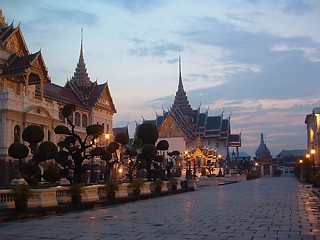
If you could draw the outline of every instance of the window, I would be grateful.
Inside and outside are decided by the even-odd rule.
[[[83,114],[82,117],[82,127],[86,128],[88,125],[87,119],[87,115]]]
[[[52,131],[48,130],[48,141],[51,141],[51,132]]]
[[[19,143],[20,141],[20,126],[18,125],[17,124],[14,128],[14,143]]]
[[[75,114],[75,126],[80,126],[80,114],[81,113],[77,112]]]

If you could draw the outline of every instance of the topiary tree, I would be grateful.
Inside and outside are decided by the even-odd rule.
[[[143,144],[151,144],[155,145],[159,135],[157,126],[151,123],[145,122],[147,123],[143,123],[137,127],[136,132],[136,134],[137,138],[141,140]]]
[[[147,177],[148,181],[151,181],[152,177],[151,167],[154,160],[157,155],[157,150],[155,146],[156,145],[151,144],[147,144],[143,146],[141,150],[140,159],[144,161],[145,163],[147,173]]]
[[[103,134],[104,130],[102,125],[97,124],[89,125],[86,129],[86,135],[83,140],[75,131],[75,126],[72,121],[70,117],[76,109],[75,105],[71,104],[66,104],[61,111],[62,114],[66,119],[71,128],[61,125],[56,126],[54,130],[55,134],[59,134],[64,136],[64,139],[58,143],[59,149],[56,159],[58,163],[62,164],[66,172],[70,169],[74,169],[74,182],[82,182],[81,175],[86,171],[86,167],[83,164],[84,160],[94,158],[92,157],[98,156],[103,157],[106,162],[108,158],[110,150],[106,148],[96,149],[96,150],[91,148],[95,148],[95,141],[99,136]]]
[[[57,153],[57,148],[54,143],[50,142],[42,142],[38,148],[38,143],[44,140],[44,133],[41,127],[37,125],[29,125],[23,130],[22,135],[22,139],[30,144],[27,146],[21,143],[12,143],[9,147],[8,152],[9,156],[19,159],[19,170],[21,174],[26,180],[29,184],[30,182],[35,183],[40,179],[41,172],[39,167],[39,163],[46,160],[55,158]],[[29,153],[29,147],[31,151],[32,157],[28,164],[22,165],[22,159],[27,157]]]

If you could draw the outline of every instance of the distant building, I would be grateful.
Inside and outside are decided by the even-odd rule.
[[[179,150],[183,154],[186,150],[193,154],[199,150],[203,153],[208,152],[211,163],[213,152],[215,157],[213,161],[215,162],[218,155],[221,155],[225,159],[230,159],[229,147],[233,147],[236,148],[236,156],[238,159],[238,149],[241,145],[241,134],[231,134],[231,116],[224,118],[223,114],[216,116],[210,116],[208,110],[204,112],[200,112],[200,107],[193,110],[189,103],[188,98],[183,86],[181,70],[181,61],[179,56],[179,78],[178,89],[176,93],[174,101],[169,111],[162,110],[164,112],[160,115],[157,114],[155,120],[144,120],[144,122],[150,122],[155,124],[159,130],[159,140],[167,140],[169,143],[169,151]],[[206,159],[194,157],[198,166],[206,164]]]
[[[304,159],[306,155],[307,151],[308,150],[283,150],[276,156],[279,167],[282,171],[284,175],[293,175],[294,173],[294,169],[296,165],[297,164],[298,164],[300,159]]]
[[[260,143],[255,153],[255,163],[259,164],[256,167],[261,174],[262,175],[272,175],[275,169],[276,170],[278,168],[277,164],[274,164],[273,161],[271,154],[271,153],[264,140],[263,133],[261,133],[261,138]]]
[[[12,173],[17,167],[18,163],[18,159],[13,159],[8,156],[8,148],[12,142],[23,142],[22,137],[22,133],[25,127],[32,124],[36,124],[43,129],[45,136],[45,141],[59,142],[59,136],[54,134],[54,128],[60,124],[66,124],[65,120],[59,112],[65,104],[72,104],[76,105],[76,111],[70,120],[76,125],[76,132],[82,136],[86,134],[86,127],[91,124],[98,123],[104,126],[104,131],[112,133],[112,129],[113,115],[116,111],[109,89],[107,82],[100,84],[91,81],[88,75],[86,67],[84,62],[82,40],[81,44],[79,61],[75,70],[74,76],[62,87],[51,82],[41,51],[34,53],[30,53],[21,31],[20,26],[16,27],[7,24],[0,9],[0,185],[9,184],[12,178]]]

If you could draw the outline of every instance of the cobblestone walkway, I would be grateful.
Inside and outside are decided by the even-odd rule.
[[[320,239],[320,214],[312,196],[308,194],[306,190],[296,179],[288,177],[273,178],[269,177],[222,186],[201,187],[199,191],[185,193],[92,210],[59,216],[53,216],[31,220],[4,223],[0,225],[0,239],[24,240],[39,239],[88,239],[92,240],[105,239],[155,239],[159,240],[166,239],[201,239],[212,240],[221,239],[248,240],[305,239]]]

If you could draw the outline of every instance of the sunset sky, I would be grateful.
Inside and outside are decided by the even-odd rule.
[[[231,129],[234,134],[242,131],[242,150],[253,156],[260,141],[260,133],[264,133],[266,143],[274,156],[284,149],[306,149],[306,133],[305,116],[312,112],[313,107],[320,107],[320,33],[319,29],[320,15],[320,1],[316,0],[235,0],[231,1],[219,0],[56,0],[2,0],[0,7],[9,25],[14,20],[14,26],[20,25],[30,52],[35,52],[41,49],[52,82],[63,86],[73,74],[79,57],[81,33],[83,27],[84,58],[91,81],[108,82],[117,111],[114,117],[114,126],[128,125],[133,134],[135,121],[141,122],[143,117],[149,119],[155,118],[155,112],[162,113],[162,109],[168,110],[172,104],[178,84],[178,65],[179,49],[182,62],[182,74],[184,87],[193,108],[197,108],[201,104],[202,112],[209,108],[210,115],[219,115],[223,112],[225,117],[231,116]]]

